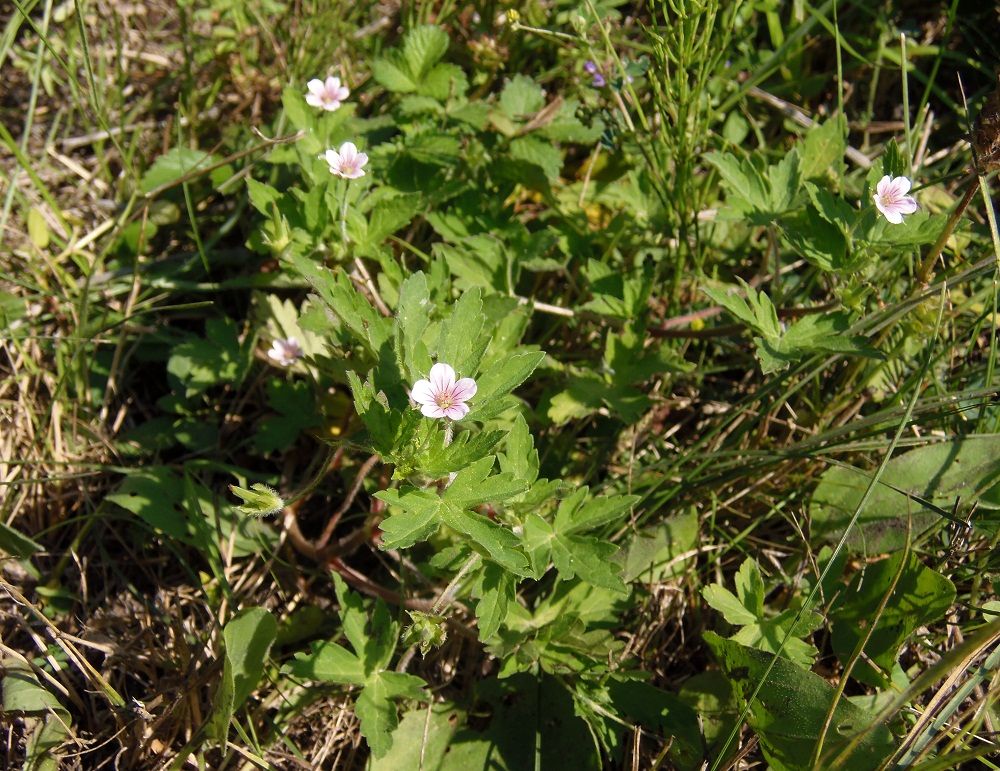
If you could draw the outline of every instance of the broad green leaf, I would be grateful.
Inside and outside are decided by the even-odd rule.
[[[268,184],[257,181],[251,177],[246,178],[249,199],[254,208],[261,214],[269,218],[273,213],[273,206],[281,199],[282,195],[278,190]]]
[[[411,29],[405,35],[402,48],[402,53],[410,73],[420,82],[448,50],[449,40],[447,33],[439,27],[432,25],[423,25]]]
[[[533,439],[526,421],[522,415],[518,415],[515,419],[511,430],[506,437],[506,452],[497,456],[502,471],[511,473],[516,478],[530,484],[537,480],[539,469],[539,457],[538,452],[534,447]]]
[[[472,508],[480,504],[504,501],[526,490],[528,486],[526,482],[516,479],[511,473],[503,473],[491,476],[487,476],[493,465],[494,457],[487,457],[474,463],[459,473],[445,491],[442,498],[450,503],[465,508]],[[485,469],[486,474],[481,473]]]
[[[510,530],[482,515],[461,509],[449,504],[442,510],[443,520],[452,529],[467,535],[481,547],[492,560],[501,566],[519,575],[524,575],[527,568],[527,560],[519,548],[519,540]]]
[[[223,630],[224,648],[224,662],[222,679],[216,696],[212,715],[209,720],[209,733],[219,742],[226,744],[232,714],[240,708],[255,688],[261,676],[277,631],[277,621],[265,608],[251,608],[229,621]]]
[[[25,558],[45,549],[44,547],[12,527],[0,522],[0,552],[14,557]]]
[[[197,174],[205,172],[214,164],[221,160],[219,157],[203,151],[184,147],[174,147],[165,154],[158,157],[151,167],[144,174],[140,183],[140,189],[142,193],[149,193],[155,189],[167,184],[175,182],[190,174]],[[229,174],[220,175],[213,171],[213,180],[223,181]]]
[[[510,604],[515,601],[516,583],[512,575],[495,564],[487,562],[482,569],[477,586],[476,594],[479,598],[476,608],[479,636],[482,641],[495,635],[507,617]]]
[[[848,547],[852,552],[874,554],[897,550],[903,546],[911,519],[914,536],[945,515],[930,508],[934,505],[947,514],[951,513],[956,501],[979,501],[979,512],[972,517],[973,526],[980,524],[989,531],[996,526],[996,511],[1000,506],[1000,435],[990,434],[956,438],[914,449],[890,460],[848,540]],[[810,511],[813,535],[825,541],[835,541],[843,531],[868,485],[871,473],[854,468],[837,466],[829,469],[823,474],[811,500]]]
[[[505,437],[501,431],[483,431],[478,433],[462,432],[457,434],[451,444],[443,445],[443,432],[436,433],[432,439],[426,455],[419,460],[419,470],[428,477],[437,478],[459,471],[492,454],[495,447]]]
[[[162,466],[153,466],[131,471],[114,493],[108,495],[105,499],[120,506],[137,515],[151,526],[175,538],[184,538],[188,533],[188,525],[184,505],[183,483],[181,478],[169,468]]]
[[[407,488],[402,491],[386,490],[376,493],[376,497],[384,501],[389,505],[403,509],[403,513],[392,513],[382,521],[379,527],[382,533],[381,549],[398,549],[407,548],[428,538],[439,526],[441,522],[440,513],[443,503],[439,496],[429,491]]]
[[[759,618],[763,616],[763,609],[765,590],[763,580],[757,562],[753,559],[748,557],[742,564],[735,577],[736,594],[741,604],[754,615]]]
[[[429,715],[426,707],[406,711],[394,732],[392,746],[382,758],[373,758],[370,762],[370,771],[401,771],[420,768],[422,763],[424,771],[439,771],[447,753],[453,749],[449,746],[456,733],[464,728],[466,712],[454,704],[448,701],[431,705]]]
[[[387,685],[380,678],[376,678],[366,684],[356,701],[355,711],[360,723],[360,729],[376,759],[385,755],[391,748],[393,743],[392,734],[398,724],[397,706],[391,699]]]
[[[721,613],[728,623],[739,626],[756,623],[758,616],[744,606],[737,596],[720,584],[714,583],[703,587],[701,593],[706,602],[713,608]]]
[[[368,616],[362,597],[356,592],[350,590],[339,574],[333,572],[332,576],[339,607],[339,614],[344,633],[358,657],[362,659],[367,671],[369,662],[365,661],[364,654],[368,644],[369,636],[366,630],[368,623]]]
[[[843,167],[843,160],[846,150],[847,123],[843,115],[839,114],[829,118],[821,124],[810,129],[801,144],[801,160],[800,164],[802,178],[807,180],[832,176],[839,181]]]
[[[510,145],[509,158],[532,164],[539,167],[543,172],[547,181],[551,184],[556,182],[560,175],[563,163],[562,152],[549,141],[532,136],[525,136],[514,139]]]
[[[396,323],[399,336],[399,354],[411,378],[416,379],[419,373],[429,371],[430,359],[422,340],[423,334],[429,323],[433,306],[430,300],[426,277],[421,271],[409,275],[401,286],[396,312]]]
[[[763,291],[759,292],[744,281],[739,280],[746,295],[745,298],[720,288],[704,287],[703,291],[714,301],[725,308],[733,315],[763,337],[776,339],[781,336],[782,331],[775,307],[768,296]]]
[[[519,121],[529,118],[543,107],[545,102],[542,88],[529,77],[519,74],[508,81],[501,93],[498,104],[500,109],[507,118],[513,121]]]
[[[24,740],[22,771],[58,771],[62,762],[57,750],[71,735],[71,717],[69,712],[49,690],[42,686],[35,674],[21,660],[8,658],[1,662],[4,674],[2,683],[3,699],[3,714],[7,719],[20,718],[22,725],[19,734]]]
[[[295,677],[322,682],[333,682],[354,685],[362,685],[365,681],[365,674],[361,660],[345,648],[333,642],[318,642],[313,644],[309,653],[297,653],[294,659],[284,665],[283,671]]]
[[[881,688],[891,688],[891,681],[867,662],[874,661],[885,672],[891,672],[901,646],[916,628],[939,620],[950,608],[956,597],[956,588],[948,578],[927,567],[911,552],[904,561],[904,553],[897,553],[886,559],[865,567],[856,574],[847,592],[841,593],[832,613],[834,621],[831,642],[834,651],[842,662],[848,662],[861,638],[868,633],[886,596],[892,592],[864,649],[865,654],[856,664],[852,676],[859,681]],[[900,577],[893,590],[892,583],[898,573]]]
[[[621,577],[621,566],[611,559],[619,549],[615,545],[590,536],[574,535],[557,533],[552,540],[552,561],[562,578],[567,579],[577,576],[588,583],[615,591],[624,593],[627,589]]]
[[[640,499],[640,496],[626,495],[617,495],[613,496],[601,496],[590,499],[579,509],[575,511],[564,525],[560,523],[557,516],[557,526],[561,532],[571,534],[594,529],[622,519]]]
[[[738,158],[731,153],[711,152],[703,157],[718,170],[727,193],[727,203],[743,213],[755,210],[762,211],[769,209],[770,197],[767,183],[761,173],[749,160]]]
[[[803,761],[811,757],[834,696],[834,687],[820,677],[783,658],[773,661],[773,666],[751,707],[749,722],[757,735],[770,766],[777,771],[801,770]],[[874,724],[875,716],[842,698],[837,705],[824,747],[824,757],[829,758],[858,734],[868,731],[843,768],[859,771],[876,768],[896,748],[896,741],[886,727]],[[722,638],[712,632],[705,632],[704,638],[741,699],[748,698],[762,679],[774,656]]]
[[[400,93],[411,93],[417,90],[419,83],[417,79],[411,74],[405,61],[400,57],[390,54],[376,59],[372,63],[372,75],[377,82],[391,92]]]
[[[453,307],[451,314],[442,322],[438,339],[435,349],[437,361],[448,364],[454,368],[458,377],[474,377],[488,340],[484,332],[485,319],[482,310],[482,294],[480,288],[474,288],[462,294]],[[482,399],[481,385],[472,403],[481,403]]]
[[[625,553],[623,577],[626,582],[640,581],[654,583],[685,573],[696,553],[698,542],[698,518],[694,510],[668,517],[656,527],[638,532],[627,546]]]
[[[510,354],[501,361],[491,367],[489,371],[482,373],[477,381],[478,389],[476,400],[479,405],[484,408],[493,401],[507,395],[528,379],[532,373],[545,357],[545,353],[540,351],[528,351]]]

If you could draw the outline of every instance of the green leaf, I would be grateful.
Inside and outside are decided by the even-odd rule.
[[[528,486],[526,482],[517,479],[509,473],[488,476],[495,459],[490,455],[472,464],[458,473],[443,495],[444,500],[454,505],[464,508],[471,508],[484,503],[496,503],[504,501],[526,490]]]
[[[509,354],[499,362],[491,366],[489,371],[482,373],[477,381],[478,389],[476,398],[479,403],[480,409],[485,409],[488,404],[510,393],[528,379],[545,357],[545,353],[540,351],[528,351]]]
[[[572,535],[558,532],[553,539],[551,546],[553,563],[563,579],[569,579],[576,576],[593,585],[624,593],[627,589],[621,577],[621,566],[611,558],[619,551],[617,546],[590,536]]]
[[[365,674],[361,660],[345,648],[333,642],[315,642],[309,653],[297,653],[294,659],[284,665],[283,671],[292,676],[315,681],[343,683],[353,685],[362,685],[365,681]]]
[[[429,371],[430,358],[422,341],[423,334],[430,321],[430,316],[433,306],[430,300],[426,277],[421,271],[409,275],[401,286],[396,313],[396,323],[399,336],[399,355],[412,379],[417,373]]]
[[[562,152],[549,141],[531,136],[525,136],[514,139],[510,144],[509,157],[515,160],[522,161],[539,167],[543,172],[547,181],[551,184],[556,182],[560,175],[563,163]]]
[[[284,508],[285,504],[283,500],[274,489],[262,483],[254,483],[249,490],[235,485],[229,485],[230,491],[245,502],[236,508],[239,512],[250,516],[268,516],[278,513]]]
[[[22,661],[11,657],[2,661],[4,674],[2,683],[3,699],[3,714],[9,720],[18,717],[23,722],[19,734],[24,740],[24,756],[23,771],[58,771],[62,760],[57,750],[71,735],[70,727],[72,720],[69,712],[50,691],[41,685],[33,671]]]
[[[482,294],[480,288],[476,287],[464,293],[454,305],[451,314],[442,322],[435,350],[438,362],[447,363],[454,368],[458,377],[470,377],[474,375],[487,345],[489,339],[484,332],[485,319],[482,309]],[[482,387],[480,385],[476,399],[481,400]]]
[[[152,527],[172,537],[183,539],[188,533],[188,524],[184,504],[183,484],[181,478],[167,467],[161,466],[153,466],[131,471],[114,493],[108,495],[105,499],[122,507],[138,516]]]
[[[510,604],[515,601],[516,591],[516,583],[513,576],[495,564],[487,562],[483,567],[476,590],[479,601],[476,606],[476,612],[480,639],[484,640],[495,635],[507,617]]]
[[[398,549],[407,548],[426,539],[437,530],[441,522],[440,514],[443,504],[439,496],[430,491],[413,488],[405,488],[401,491],[395,490],[386,490],[376,493],[375,497],[386,502],[389,506],[401,508],[403,513],[392,513],[382,521],[379,527],[382,533],[381,549]]]
[[[737,157],[731,153],[711,152],[704,156],[705,160],[718,170],[727,194],[727,203],[742,212],[765,211],[769,207],[770,199],[767,183],[761,173],[749,160]]]
[[[411,74],[405,61],[399,57],[392,54],[375,59],[372,63],[372,75],[377,82],[391,92],[400,93],[411,93],[417,90],[418,80]]]
[[[432,25],[423,25],[410,29],[403,40],[402,54],[411,74],[419,81],[424,78],[448,50],[449,40],[447,33],[439,27]]]
[[[516,478],[530,484],[537,479],[539,471],[539,458],[538,451],[534,448],[533,439],[526,421],[520,413],[515,419],[511,430],[506,436],[506,446],[507,452],[497,456],[502,471],[510,473]]]
[[[1000,506],[1000,434],[991,434],[956,438],[914,449],[890,460],[846,543],[851,552],[874,554],[898,550],[904,545],[911,518],[913,535],[917,534],[942,517],[950,514],[957,500],[968,502],[979,500],[980,513],[972,519],[973,524],[996,522],[995,512]],[[833,541],[839,538],[869,483],[870,473],[855,468],[838,466],[829,469],[823,474],[811,500],[810,513],[813,535],[825,541]]]
[[[685,573],[696,553],[698,542],[698,519],[694,510],[681,514],[669,517],[654,528],[638,532],[628,545],[625,556],[624,580],[630,583],[638,580],[654,584]]]
[[[383,756],[391,749],[393,742],[391,734],[398,725],[398,714],[396,704],[390,700],[388,687],[381,679],[377,678],[367,684],[358,697],[354,710],[360,722],[360,731],[367,741],[373,755],[376,759]]]
[[[519,575],[526,575],[527,559],[519,549],[519,540],[511,531],[486,517],[479,514],[463,510],[452,505],[448,505],[442,509],[443,521],[452,529],[467,535],[496,563]]]
[[[153,164],[144,174],[140,183],[140,189],[142,193],[147,194],[159,187],[174,182],[191,173],[203,171],[221,159],[219,157],[203,151],[184,147],[175,147],[163,155],[159,156]]]
[[[246,180],[249,198],[252,205],[258,212],[267,217],[272,216],[274,205],[281,199],[282,195],[278,190],[268,184],[263,183],[253,179],[252,177],[247,177]]]
[[[571,534],[591,530],[604,525],[621,520],[641,498],[633,495],[617,495],[615,496],[602,496],[593,498],[571,514],[565,515],[565,521],[561,520],[562,506],[557,514],[556,525],[561,532]]]
[[[843,115],[838,114],[815,126],[807,133],[801,145],[801,176],[806,180],[831,177],[839,180],[843,166],[843,160],[846,150],[847,122]]]
[[[366,631],[368,616],[361,596],[357,593],[349,590],[346,584],[339,574],[333,574],[333,579],[339,606],[339,613],[344,633],[355,652],[364,662],[369,672],[368,663],[364,654],[368,645],[369,637]]]
[[[738,597],[718,583],[714,583],[703,587],[701,594],[706,602],[713,608],[721,613],[728,623],[741,626],[755,623],[758,618],[756,614],[746,608]]]
[[[763,291],[759,292],[740,278],[739,280],[746,295],[745,298],[720,288],[704,287],[703,291],[714,301],[725,308],[733,315],[756,332],[766,338],[779,338],[782,333],[776,310],[771,300]]]
[[[43,551],[44,547],[12,527],[0,522],[0,552],[14,557],[27,558],[38,552]]]
[[[811,757],[834,697],[834,687],[820,677],[780,657],[774,664],[752,704],[748,721],[758,737],[767,760],[776,771],[791,771],[802,768],[803,760]],[[856,749],[845,764],[837,767],[848,769],[874,769],[895,750],[896,742],[886,727],[875,724],[875,716],[842,698],[834,711],[832,729],[827,734],[821,767],[830,768],[829,759],[857,735],[864,733]],[[722,638],[712,632],[705,632],[704,638],[740,698],[747,699],[760,683],[774,656]]]
[[[506,117],[512,121],[519,121],[529,118],[539,111],[545,104],[543,89],[529,77],[519,74],[507,82],[500,96],[498,104],[500,109]]]
[[[223,630],[224,648],[224,662],[223,673],[208,726],[209,733],[217,742],[226,743],[233,713],[240,708],[255,688],[259,681],[277,632],[277,620],[264,608],[251,608],[229,621]]]
[[[736,593],[741,604],[755,616],[759,618],[763,616],[763,607],[765,591],[763,580],[758,566],[755,560],[748,557],[742,564],[735,577]]]
[[[831,613],[834,621],[831,642],[834,651],[845,664],[851,657],[858,643],[869,631],[886,596],[892,592],[864,649],[865,654],[856,664],[851,676],[860,681],[881,688],[891,688],[891,681],[882,672],[891,672],[899,654],[900,647],[918,627],[930,624],[942,618],[955,600],[956,590],[950,579],[925,566],[911,553],[897,553],[858,572],[847,591],[839,594],[839,601]],[[881,667],[882,673],[870,664],[872,660]],[[892,584],[898,573],[900,578],[893,589]]]

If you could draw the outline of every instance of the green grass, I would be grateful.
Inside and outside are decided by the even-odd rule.
[[[499,768],[997,768],[1000,538],[997,292],[1000,240],[990,198],[996,169],[975,169],[966,136],[995,82],[995,14],[957,2],[917,8],[895,3],[574,3],[381,5],[245,0],[139,4],[19,0],[0,16],[0,525],[5,768],[140,768],[475,768],[491,744]],[[486,542],[452,524],[390,550],[378,548],[378,524],[402,521],[401,493],[456,496],[501,483],[501,472],[470,484],[472,461],[409,452],[423,434],[381,443],[349,369],[387,394],[386,417],[411,414],[397,390],[417,377],[424,329],[408,309],[417,296],[432,325],[455,329],[439,350],[473,361],[479,315],[490,343],[476,378],[483,384],[537,349],[547,357],[481,427],[460,429],[455,444],[498,430],[498,467],[538,450],[537,476],[565,483],[529,510],[509,491],[446,515],[480,523]],[[912,176],[927,232],[882,229],[870,199],[881,170]],[[599,559],[571,573],[544,549],[540,573],[516,572],[539,521],[558,537],[579,536]],[[556,504],[581,487],[628,504],[592,529],[561,532]],[[448,48],[419,72],[385,74],[407,31],[430,23],[448,32]],[[313,150],[359,136],[372,159],[364,180],[333,184]],[[846,207],[843,261],[824,266],[816,234],[837,226],[807,217],[825,191]],[[329,73],[350,84],[349,106],[323,116],[304,107],[305,82]],[[258,482],[275,487],[286,505],[275,518],[246,518],[228,488]],[[294,333],[306,347],[306,362],[282,371],[266,357],[271,340]],[[517,590],[487,641],[489,580]],[[746,305],[737,278],[764,293],[776,314]],[[850,129],[827,150],[819,133],[841,115]],[[609,85],[594,89],[584,61],[598,62]],[[512,548],[491,529],[495,520],[522,539]],[[448,86],[439,95],[429,83],[435,66]],[[369,343],[385,323],[388,348]],[[803,179],[784,177],[792,154]],[[774,725],[806,733],[798,745]],[[807,326],[837,318],[836,331]]]

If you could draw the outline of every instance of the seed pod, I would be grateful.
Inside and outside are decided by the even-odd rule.
[[[994,169],[1000,168],[1000,73],[998,73],[998,85],[987,98],[980,111],[974,125],[971,137],[971,142],[979,172],[986,173]]]

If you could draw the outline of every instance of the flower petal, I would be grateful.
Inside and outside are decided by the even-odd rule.
[[[310,93],[306,95],[305,99],[308,105],[315,107],[321,107],[324,103],[321,97],[313,93]]]
[[[368,163],[368,155],[365,153],[357,153],[356,159],[359,169]]]
[[[919,209],[919,205],[916,200],[916,199],[911,196],[906,196],[896,203],[897,210],[906,215],[915,213]]]
[[[898,177],[893,182],[893,189],[896,198],[904,197],[909,192],[912,182],[906,177]]]
[[[877,194],[881,197],[885,197],[887,193],[887,190],[891,184],[892,180],[891,176],[886,175],[881,178],[877,184],[876,189]]]
[[[878,194],[874,194],[873,198],[875,205],[879,212],[885,215],[886,209],[883,200],[882,196]]]
[[[457,403],[444,410],[445,416],[453,420],[459,420],[465,417],[469,413],[470,409],[465,403]]]
[[[352,158],[356,156],[358,152],[356,145],[349,141],[343,143],[339,149],[341,156],[348,158]]]
[[[340,166],[341,162],[341,156],[335,149],[327,149],[324,155],[325,159],[331,168]]]
[[[893,224],[901,224],[903,220],[902,214],[894,207],[884,209],[883,213],[886,219]]]
[[[448,392],[455,384],[456,373],[450,365],[440,362],[432,366],[429,375],[429,379],[437,392],[441,393]]]
[[[435,404],[435,396],[434,389],[430,381],[423,379],[419,379],[413,386],[410,392],[410,397],[416,402],[422,404]]]
[[[310,93],[321,96],[324,90],[324,84],[322,80],[316,79],[312,79],[307,83],[307,87]]]
[[[326,79],[325,84],[325,88],[328,94],[332,94],[339,90],[340,86],[340,82],[339,77],[331,76]]]
[[[446,417],[446,411],[444,410],[436,404],[425,404],[421,406],[421,411],[424,416],[431,418],[441,418]]]
[[[462,378],[455,383],[451,390],[451,395],[453,400],[459,402],[464,402],[472,398],[477,393],[477,386],[475,381],[471,378]]]

